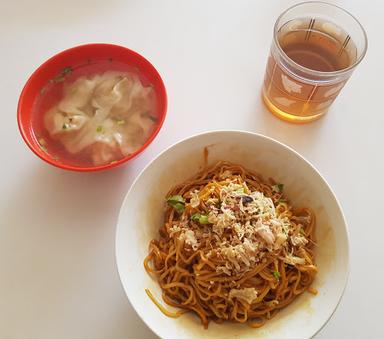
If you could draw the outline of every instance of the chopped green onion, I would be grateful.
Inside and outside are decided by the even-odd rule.
[[[62,130],[63,129],[65,130],[69,128],[69,124],[68,123],[64,123],[62,126]]]
[[[180,195],[174,195],[170,197],[167,200],[168,203],[179,203],[177,202],[185,204],[185,199]]]
[[[199,221],[201,215],[198,213],[196,213],[191,216],[191,220],[195,221]]]
[[[151,112],[144,112],[142,115],[145,117],[149,118],[151,121],[156,122],[158,121],[157,117],[154,116],[149,113]]]
[[[285,203],[288,201],[284,198],[280,198],[282,199],[279,199],[278,203]]]
[[[180,213],[181,213],[184,211],[185,207],[185,202],[184,198],[180,195],[175,195],[173,196],[172,196],[167,199],[167,203]]]
[[[68,67],[63,68],[62,72],[61,70],[61,75],[63,75],[71,73],[73,70],[72,68],[68,66]]]
[[[274,185],[273,184],[272,189],[273,191],[278,193],[282,192],[282,191],[284,187],[284,185],[279,183]]]
[[[96,132],[101,133],[103,132],[103,127],[102,126],[98,126],[96,129]]]
[[[208,218],[208,216],[207,215],[203,215],[199,213],[196,213],[191,216],[191,220],[196,221],[197,221],[201,224],[207,224],[209,223]]]
[[[302,235],[306,235],[304,229],[301,227],[300,226],[299,233],[301,233]]]
[[[274,271],[273,274],[273,275],[277,281],[278,280],[280,279],[280,273],[278,271]]]
[[[123,119],[119,120],[116,121],[117,125],[124,125],[125,124],[125,120],[121,120]]]
[[[191,220],[196,221],[198,221],[200,217],[201,214],[197,213],[196,213],[191,216]]]
[[[58,75],[48,81],[51,83],[56,83],[64,81],[66,77],[66,75],[69,75],[74,70],[70,67],[64,67],[60,72]]]
[[[172,207],[178,211],[179,213],[183,213],[183,212],[185,209],[185,205],[181,203],[175,203],[177,204],[173,204]]]

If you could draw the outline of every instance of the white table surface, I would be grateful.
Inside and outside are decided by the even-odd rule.
[[[366,28],[370,43],[367,55],[325,118],[309,125],[297,126],[280,121],[266,111],[261,101],[260,91],[274,23],[278,14],[295,2],[291,1],[225,1],[73,0],[59,1],[55,0],[11,1],[2,0],[0,4],[1,106],[0,246],[0,339],[151,338],[155,337],[135,313],[124,294],[117,272],[114,255],[115,226],[120,205],[126,192],[139,171],[163,149],[182,138],[210,129],[242,129],[268,135],[293,147],[316,166],[332,186],[344,209],[349,225],[351,249],[351,274],[344,298],[336,313],[316,338],[376,338],[384,336],[384,328],[382,323],[384,267],[380,260],[384,255],[383,190],[384,120],[382,80],[384,59],[383,36],[384,4],[380,1],[333,1],[355,14]],[[32,71],[47,58],[68,47],[89,42],[108,42],[124,45],[141,53],[155,65],[163,77],[169,96],[168,116],[160,134],[142,155],[120,168],[106,172],[86,174],[68,172],[48,166],[30,152],[19,135],[16,120],[16,105],[21,88]]]

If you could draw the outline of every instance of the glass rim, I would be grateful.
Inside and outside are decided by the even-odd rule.
[[[342,75],[351,71],[361,62],[366,54],[368,46],[368,40],[366,32],[362,25],[355,16],[340,6],[322,1],[304,1],[291,6],[282,12],[278,17],[275,22],[273,32],[273,41],[276,46],[278,51],[283,58],[289,63],[293,66],[297,68],[301,71],[315,76],[322,77],[326,77]],[[278,24],[281,19],[286,13],[295,8],[306,4],[319,4],[331,7],[336,8],[340,10],[352,18],[360,28],[363,34],[364,42],[364,46],[361,55],[357,58],[355,62],[349,66],[345,68],[340,70],[327,72],[315,70],[306,67],[299,64],[293,60],[283,51],[277,38]]]

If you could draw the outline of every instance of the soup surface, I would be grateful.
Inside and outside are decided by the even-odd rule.
[[[58,161],[62,161],[73,166],[86,167],[104,165],[119,160],[136,152],[144,145],[149,138],[157,122],[157,104],[156,95],[152,85],[135,68],[110,60],[91,63],[74,68],[66,67],[41,90],[41,94],[35,103],[34,108],[33,130],[42,149]]]

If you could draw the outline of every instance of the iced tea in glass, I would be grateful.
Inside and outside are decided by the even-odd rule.
[[[363,58],[367,48],[367,38],[364,30],[358,21],[350,14],[337,6],[322,2],[306,2],[294,6],[285,11],[276,21],[274,29],[274,35],[269,58],[267,64],[262,93],[264,101],[269,110],[280,118],[291,122],[302,123],[313,121],[325,114],[351,75],[353,71]]]

